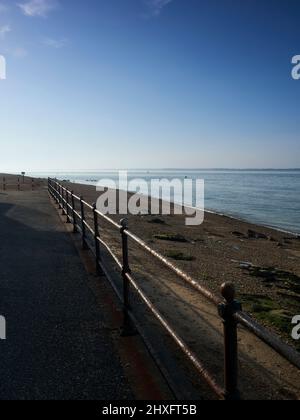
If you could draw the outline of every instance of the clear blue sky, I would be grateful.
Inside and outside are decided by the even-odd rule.
[[[300,82],[291,79],[292,57],[300,52],[300,0],[49,0],[28,0],[10,1],[0,0],[0,53],[7,59],[7,80],[0,82],[0,171],[92,170],[106,168],[183,168],[228,167],[233,168],[300,167]]]

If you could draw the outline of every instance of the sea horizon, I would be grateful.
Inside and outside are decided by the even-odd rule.
[[[181,167],[159,168],[117,168],[91,169],[87,170],[83,169],[74,170],[76,169],[68,170],[64,170],[60,169],[56,170],[49,170],[37,171],[39,170],[32,171],[28,171],[27,174],[38,174],[45,173],[43,174],[52,173],[91,173],[125,171],[139,171],[143,172],[147,171],[151,171],[155,172],[160,171],[184,171],[193,172],[204,171],[202,172],[211,171],[222,171],[253,172],[257,172],[261,171],[264,172],[279,171],[283,172],[300,171],[300,167],[298,168],[261,168],[232,168],[228,167],[220,168],[222,167],[212,168],[187,168]],[[20,172],[14,171],[5,171],[5,173],[17,174]]]

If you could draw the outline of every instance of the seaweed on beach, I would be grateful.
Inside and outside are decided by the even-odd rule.
[[[245,265],[241,268],[244,270],[247,270],[250,276],[262,279],[264,283],[273,285],[279,288],[289,290],[296,294],[300,294],[300,277],[293,273],[272,267],[260,267],[249,265]]]
[[[242,296],[242,301],[244,309],[248,312],[260,322],[268,327],[272,328],[299,351],[300,351],[300,342],[291,341],[292,321],[295,314],[295,307],[287,306],[290,309],[283,308],[282,304],[268,297],[259,295],[250,295],[246,294]],[[299,300],[298,302],[298,307],[300,311]]]
[[[183,236],[179,234],[158,234],[154,235],[154,238],[159,240],[175,242],[186,243],[188,242],[186,238]]]
[[[177,261],[188,261],[190,262],[195,260],[196,259],[192,256],[179,251],[170,251],[166,253],[166,256],[173,259]]]
[[[152,219],[147,222],[151,224],[165,225],[166,223],[163,219],[156,217],[157,218],[152,218]]]
[[[275,294],[273,298],[268,296],[244,294],[242,297],[244,308],[254,316],[257,320],[274,329],[289,342],[292,328],[291,322],[295,314],[300,314],[300,277],[293,273],[286,271],[277,269],[273,267],[259,267],[244,264],[241,268],[249,273],[250,276],[260,278],[267,287],[271,287]],[[292,341],[292,343],[300,352],[300,343]]]

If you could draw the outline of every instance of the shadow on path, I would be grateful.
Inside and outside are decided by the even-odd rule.
[[[5,316],[7,324],[7,341],[0,341],[0,399],[124,399],[132,397],[118,358],[115,354],[112,341],[104,327],[101,312],[97,307],[95,298],[87,285],[87,276],[76,250],[63,228],[54,208],[50,204],[46,193],[35,194],[25,193],[17,198],[0,198],[0,314]],[[31,195],[30,201],[27,194]]]

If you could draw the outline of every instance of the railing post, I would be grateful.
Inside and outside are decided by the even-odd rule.
[[[128,236],[126,235],[126,231],[128,228],[128,220],[123,218],[120,222],[121,227],[120,231],[122,239],[122,254],[123,264],[122,268],[123,288],[123,319],[122,336],[126,337],[127,336],[132,336],[136,334],[136,330],[133,325],[130,318],[129,313],[130,308],[129,293],[129,281],[127,277],[128,274],[131,274],[129,263],[128,244]]]
[[[73,227],[73,233],[77,233],[76,217],[75,210],[75,206],[74,193],[75,192],[71,191],[71,201],[72,211]]]
[[[219,315],[223,318],[224,332],[224,369],[225,391],[225,400],[240,400],[240,393],[238,387],[238,344],[237,329],[238,323],[234,316],[236,312],[242,310],[241,304],[235,300],[235,286],[231,283],[224,283],[221,288],[221,293],[225,300],[224,303],[219,304]]]
[[[62,186],[63,185],[59,184],[59,193],[60,207],[58,208],[62,209],[63,208],[63,204],[62,197],[63,197],[62,192]]]
[[[65,213],[65,201],[64,192],[64,188],[62,185],[61,190],[61,195],[62,199],[61,197],[62,203],[62,214],[64,217]]]
[[[103,274],[100,264],[101,260],[100,247],[99,236],[100,238],[99,228],[98,217],[96,209],[97,210],[96,204],[94,202],[93,206],[94,226],[94,231],[95,233],[94,237],[95,243],[96,263],[96,269],[97,273],[101,275]]]
[[[57,185],[55,180],[52,180],[53,192],[53,196],[56,203],[57,203]]]
[[[81,220],[82,238],[82,246],[83,250],[89,249],[88,248],[86,241],[86,234],[85,217],[84,206],[83,202],[83,198],[81,196],[80,199],[80,204],[81,216]]]
[[[56,202],[57,204],[57,186],[55,178],[54,180],[53,178],[51,182],[52,182],[53,191],[53,195]]]
[[[20,191],[20,179],[18,176],[18,191]]]
[[[59,209],[63,208],[62,207],[61,192],[62,192],[61,187],[60,183],[59,185],[58,183],[58,201]]]
[[[6,179],[7,178],[3,177],[3,189],[5,192],[6,188]]]
[[[55,181],[56,185],[55,183],[56,187],[55,189],[56,193],[56,202],[60,209],[60,204],[59,189],[59,185],[57,181],[57,180]]]
[[[69,200],[69,192],[67,188],[66,193],[66,202],[67,218],[67,222],[68,224],[72,223],[70,221],[70,215]]]
[[[32,191],[34,191],[34,179],[30,180],[32,181]]]

